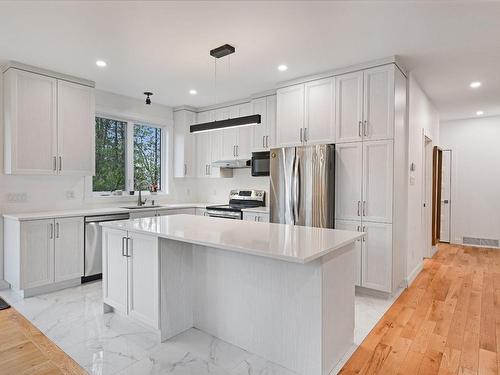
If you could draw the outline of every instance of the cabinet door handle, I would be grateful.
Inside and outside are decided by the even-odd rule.
[[[129,250],[130,250],[131,239],[130,237],[126,237],[126,257],[131,257]]]
[[[184,177],[187,173],[187,164],[184,164]]]
[[[362,212],[363,216],[366,216],[366,201],[363,201]]]
[[[59,156],[59,171],[62,171],[62,156]]]
[[[364,120],[364,136],[367,137],[368,135],[368,124],[367,120]]]
[[[53,239],[54,234],[53,229],[53,224],[51,224],[53,223],[49,224],[49,239]]]
[[[264,147],[269,148],[269,137],[267,134],[265,137],[266,139],[266,143],[265,141],[266,146]]]
[[[357,216],[361,216],[361,201],[358,200],[357,205]]]
[[[237,157],[239,154],[239,146],[237,145],[235,146],[236,154],[235,156]]]
[[[53,158],[53,170],[56,171],[57,171],[57,158],[55,155]]]
[[[125,243],[126,237],[122,237],[122,256],[126,256],[125,253]]]
[[[56,233],[55,236],[57,238],[59,238],[59,224],[58,221],[55,225],[56,230],[55,233]]]
[[[302,144],[303,140],[303,128],[300,128],[300,141]]]
[[[265,148],[265,136],[262,136],[262,147]]]
[[[309,135],[308,134],[308,128],[304,128],[304,142],[307,142],[308,140]]]
[[[362,231],[365,232],[365,233],[363,237],[363,242],[366,242],[366,228],[364,225]]]
[[[362,137],[362,121],[360,120],[358,124],[358,136],[361,137]]]
[[[357,228],[357,232],[361,232],[361,226],[358,225]],[[361,241],[361,239],[356,240],[359,241]]]

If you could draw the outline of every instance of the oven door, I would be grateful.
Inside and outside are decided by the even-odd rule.
[[[242,212],[230,211],[226,211],[214,209],[207,209],[206,211],[207,215],[211,217],[224,218],[239,220],[242,220]]]
[[[270,176],[270,155],[269,150],[265,152],[256,152],[252,153],[252,157],[251,174],[253,176]]]

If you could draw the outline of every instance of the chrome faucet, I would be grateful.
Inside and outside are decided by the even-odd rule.
[[[138,193],[139,193],[138,196],[137,206],[141,207],[142,206],[146,204],[147,198],[143,201],[142,199],[141,190],[139,190]]]

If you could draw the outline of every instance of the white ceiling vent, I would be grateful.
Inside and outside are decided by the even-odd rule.
[[[489,247],[500,247],[500,240],[496,239],[474,238],[476,237],[463,237],[463,244],[466,245],[480,246]]]

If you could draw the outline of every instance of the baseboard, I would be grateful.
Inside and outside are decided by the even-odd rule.
[[[406,279],[408,287],[410,286],[418,275],[423,269],[423,262],[420,262],[410,273]]]
[[[0,290],[8,289],[10,288],[10,284],[4,280],[0,280]]]

